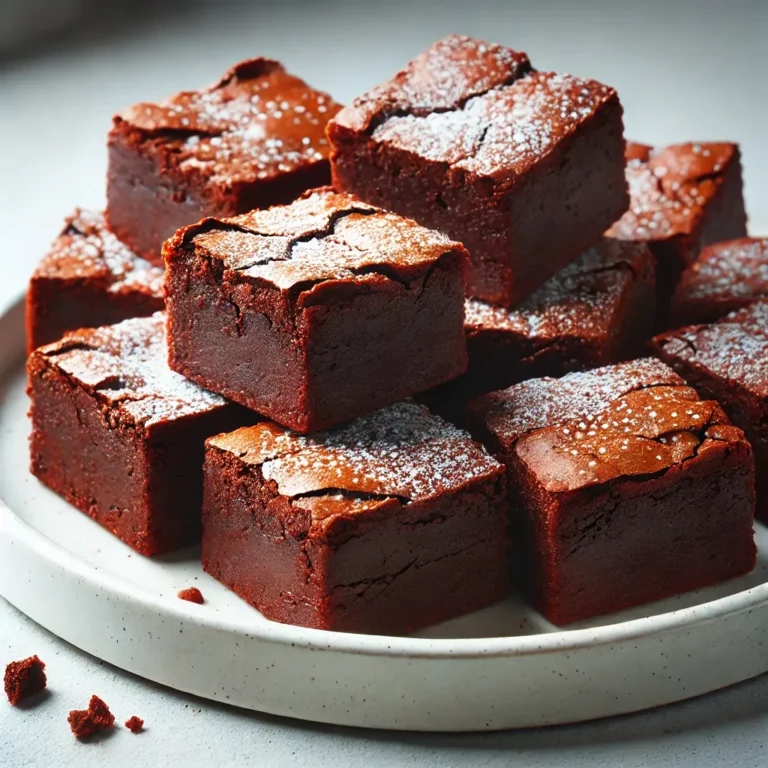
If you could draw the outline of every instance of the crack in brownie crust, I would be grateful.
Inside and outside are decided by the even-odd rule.
[[[369,632],[409,632],[500,600],[507,591],[504,468],[467,435],[414,403],[402,402],[367,415],[332,431],[301,436],[268,422],[209,439],[206,449],[203,562],[205,569],[274,620],[321,628]]]

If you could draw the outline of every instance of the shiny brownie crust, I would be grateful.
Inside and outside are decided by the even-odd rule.
[[[533,70],[526,54],[454,34],[438,42],[392,78],[341,110],[328,125],[333,184],[369,202],[400,213],[465,244],[472,258],[468,295],[506,306],[513,306],[589,247],[627,209],[628,199],[624,175],[622,109],[615,91],[595,81]]]
[[[137,253],[151,261],[160,262],[162,242],[180,228],[208,216],[230,216],[256,208],[289,202],[306,190],[329,182],[327,141],[324,135],[326,121],[340,108],[328,95],[315,90],[287,72],[280,63],[269,59],[257,58],[235,64],[214,86],[198,91],[182,92],[159,104],[139,103],[114,118],[108,141],[107,216],[110,228]]]
[[[710,585],[750,572],[757,561],[753,533],[755,464],[752,451],[741,430],[732,425],[716,401],[702,401],[671,369],[656,359],[645,359],[553,379],[535,379],[478,399],[470,407],[476,431],[507,466],[513,519],[512,536],[519,543],[514,561],[521,583],[540,612],[555,625],[569,624]]]
[[[340,428],[305,438],[268,422],[209,439],[206,450],[202,556],[205,569],[272,620],[321,629],[401,635],[501,601],[508,592],[506,498],[503,467],[468,436],[413,403],[404,402],[370,413]]]
[[[716,399],[736,425],[744,431],[754,450],[757,473],[757,516],[768,523],[768,476],[765,471],[768,466],[768,301],[761,301],[731,314],[713,324],[689,326],[662,334],[654,338],[652,344],[654,351],[704,397]]]
[[[66,331],[113,324],[131,317],[148,316],[163,308],[162,282],[163,271],[135,254],[107,229],[102,214],[78,209],[66,221],[64,228],[32,275],[26,297],[26,327],[28,351],[61,338]]]
[[[735,144],[710,142],[688,143],[657,148],[629,141],[626,148],[627,164],[626,171],[630,194],[630,208],[606,234],[620,239],[647,242],[657,261],[657,299],[658,321],[662,328],[667,326],[669,305],[676,286],[685,267],[695,260],[704,246],[719,241],[746,236],[746,218],[739,147]]]
[[[466,346],[463,329],[463,296],[466,253],[463,247],[402,217],[382,211],[326,188],[309,193],[295,203],[227,220],[209,219],[180,231],[165,247],[166,292],[169,320],[169,360],[172,368],[204,387],[303,433],[325,428],[432,387],[462,373],[466,366]]]
[[[59,341],[36,350],[28,359],[29,393],[31,400],[32,435],[30,439],[31,471],[44,484],[143,555],[156,555],[199,540],[204,438],[223,430],[232,428],[247,421],[248,414],[178,376],[167,367],[163,313],[146,318],[132,319],[110,327],[72,332]]]

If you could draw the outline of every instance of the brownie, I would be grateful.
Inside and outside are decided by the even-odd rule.
[[[466,366],[466,347],[463,329],[464,271],[467,259],[464,247],[411,221],[324,188],[308,194],[292,204],[224,220],[208,219],[179,231],[165,246],[170,367],[197,383],[302,433],[322,429],[427,389],[462,373]]]
[[[670,319],[670,327],[708,323],[718,320],[731,312],[745,307],[754,302],[768,299],[768,238],[741,238],[714,244],[704,249],[697,260],[686,268],[676,289]]]
[[[622,111],[616,91],[593,80],[533,70],[527,54],[455,34],[434,44],[395,76],[354,101],[328,124],[333,184],[365,200],[410,217],[465,244],[473,259],[468,294],[486,301],[512,307],[592,245],[627,208]]]
[[[108,141],[107,218],[111,229],[141,256],[159,262],[162,242],[179,228],[207,216],[230,216],[256,208],[290,201],[307,189],[329,183],[325,123],[340,107],[326,94],[313,89],[300,79],[286,72],[280,62],[256,57],[233,66],[215,85],[198,91],[184,91],[159,104],[141,103],[114,117]]]
[[[753,538],[754,488],[754,460],[750,445],[714,400],[701,400],[666,364],[648,358],[562,377],[534,379],[475,400],[470,407],[477,430],[506,464],[511,498],[513,537],[519,543],[512,563],[519,567],[518,578],[539,611],[552,623],[562,625],[658,600],[748,573],[757,562]]]
[[[739,147],[732,143],[689,143],[657,148],[630,142],[626,149],[627,163],[626,173],[630,192],[630,209],[606,232],[610,237],[648,242],[657,262],[657,303],[660,324],[665,325],[670,301],[684,268],[695,260],[703,247],[711,243],[746,236],[746,215],[744,205]]]
[[[26,298],[26,320],[28,353],[38,347],[61,338],[66,331],[117,323],[130,317],[147,316],[163,308],[162,284],[163,270],[135,254],[107,229],[101,213],[78,209],[67,219],[64,228],[31,277]]]
[[[390,634],[408,633],[500,601],[508,591],[505,469],[469,436],[413,402],[401,402],[376,411],[334,430],[302,437],[268,421],[207,440],[203,513],[203,568],[272,620],[328,630]]]
[[[742,428],[753,447],[757,469],[757,517],[768,523],[768,381],[768,301],[755,303],[727,316],[717,323],[686,327],[659,335],[653,339],[652,345],[655,352],[685,378],[702,396],[716,399],[736,425]]]
[[[11,662],[6,666],[4,674],[4,691],[10,704],[17,706],[36,694],[44,690],[47,684],[47,679],[45,671],[45,664],[38,656],[34,655],[25,659]]]
[[[88,710],[71,710],[68,719],[72,733],[79,739],[88,738],[102,731],[111,729],[114,725],[115,719],[108,706],[99,696],[93,695],[89,701]]]
[[[126,320],[117,325],[68,333],[63,339],[35,350],[28,359],[29,391],[31,399],[31,471],[42,482],[142,554],[153,555],[199,540],[203,447],[206,437],[242,424],[248,414],[217,395],[210,394],[168,369],[166,358],[165,318],[162,312],[150,317]]]
[[[604,238],[574,261],[512,310],[473,299],[465,301],[465,320],[469,365],[466,374],[425,394],[423,402],[447,418],[461,422],[467,401],[480,394],[507,387],[525,379],[544,376],[559,376],[568,372],[588,369],[638,356],[653,331],[655,294],[653,257],[646,245]]]

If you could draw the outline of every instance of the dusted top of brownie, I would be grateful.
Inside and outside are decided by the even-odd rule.
[[[114,129],[136,132],[138,140],[162,143],[171,162],[181,170],[197,174],[213,183],[234,183],[269,178],[327,159],[328,150],[325,129],[326,122],[340,108],[327,94],[313,89],[300,79],[288,73],[279,62],[264,58],[253,58],[239,63],[226,72],[217,83],[200,91],[184,91],[158,104],[144,103],[136,104],[114,118]]]
[[[554,73],[532,71],[526,54],[454,34],[436,43],[393,78],[355,101],[352,106],[342,109],[332,122],[333,127],[369,132],[377,142],[385,142],[399,149],[477,176],[490,177],[499,185],[511,184],[563,140],[568,137],[603,104],[617,98],[614,90],[595,81]]]
[[[318,519],[334,513],[348,514],[376,506],[388,499],[406,503],[420,501],[458,490],[476,480],[496,477],[504,471],[501,465],[467,434],[432,414],[424,407],[407,400],[365,415],[345,425],[303,437],[273,423],[262,423],[210,438],[207,443],[221,450],[233,452],[245,463],[259,466],[265,479],[276,483],[280,493],[293,499],[294,505],[307,509]]]
[[[737,388],[745,389],[759,398],[768,398],[768,301],[761,301],[728,315],[717,323],[683,328],[654,337],[653,343],[666,354],[688,362],[692,365],[706,368],[721,378],[732,381]]]
[[[677,290],[677,299],[686,301],[739,302],[745,303],[760,298],[768,298],[768,238],[742,238],[714,244],[704,249],[698,259],[685,270]]]
[[[363,281],[367,274],[378,272],[388,276],[394,271],[405,280],[420,276],[447,252],[454,251],[466,262],[468,256],[463,246],[434,231],[422,227],[411,220],[357,201],[351,196],[335,192],[329,188],[322,188],[308,193],[292,204],[254,211],[228,219],[206,219],[179,232],[171,241],[170,249],[192,242],[198,254],[223,262],[226,269],[237,271],[241,276],[269,283],[284,291],[296,288],[303,290],[317,282],[357,277]]]
[[[93,391],[117,411],[119,421],[120,413],[136,425],[148,426],[165,421],[197,415],[225,406],[226,402],[222,397],[205,391],[168,367],[165,328],[165,313],[158,312],[149,317],[129,319],[115,325],[92,329],[83,329],[65,334],[63,339],[37,349],[34,355],[43,358],[81,385]]]
[[[692,233],[703,215],[703,208],[714,196],[723,182],[724,172],[732,161],[738,157],[738,145],[731,143],[689,143],[657,148],[628,141],[626,153],[627,159],[626,173],[630,195],[630,208],[606,233],[610,236],[626,239],[658,240],[680,234],[687,235]]]
[[[563,492],[605,482],[624,476],[650,475],[661,472],[709,449],[718,441],[740,442],[744,440],[741,431],[732,426],[716,401],[700,401],[695,391],[667,366],[656,359],[648,358],[554,379],[531,380],[477,400],[471,408],[485,426],[506,449],[512,449],[547,492]]]
[[[495,331],[519,333],[531,338],[552,339],[572,335],[583,337],[603,336],[612,330],[613,310],[635,275],[642,273],[644,265],[652,263],[652,257],[646,245],[604,238],[544,284],[538,290],[511,310],[469,298],[465,306],[465,327],[470,337],[481,332]]]
[[[488,394],[473,401],[470,407],[474,415],[505,443],[511,443],[527,432],[564,423],[588,413],[595,414],[607,409],[613,401],[630,392],[651,387],[684,385],[683,379],[657,358],[644,358],[638,360],[607,366],[584,372],[571,373],[560,378],[548,377],[528,380],[501,391]]]
[[[135,291],[159,298],[163,296],[163,268],[154,266],[134,253],[107,229],[103,214],[76,208],[73,215],[67,218],[64,228],[36,269],[33,277],[57,278],[66,280],[91,279],[107,282],[109,292],[120,293],[127,290]]]

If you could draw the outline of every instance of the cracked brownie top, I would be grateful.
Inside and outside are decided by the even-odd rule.
[[[407,400],[376,411],[337,428],[307,436],[298,435],[273,423],[262,423],[210,438],[207,446],[234,453],[245,464],[259,467],[264,479],[275,484],[280,494],[290,498],[295,506],[308,510],[316,521],[337,514],[352,514],[371,509],[389,501],[404,503],[423,501],[445,493],[458,491],[477,481],[498,478],[503,474],[503,467],[466,433],[430,413],[426,408]]]
[[[470,337],[485,332],[510,332],[545,341],[571,335],[582,337],[600,337],[613,333],[616,313],[621,308],[621,300],[634,280],[653,269],[653,258],[646,245],[609,239],[603,239],[513,309],[508,309],[469,298],[465,306],[465,326]]]
[[[545,156],[609,101],[618,100],[614,90],[597,82],[567,75],[533,71],[526,54],[463,36],[451,35],[436,43],[391,79],[359,98],[349,107],[342,109],[332,121],[329,130],[341,129],[368,133],[375,140],[435,162],[444,163],[479,177],[491,177],[498,183],[512,182]]]
[[[182,173],[195,175],[212,184],[247,182],[263,180],[326,160],[328,153],[325,125],[340,107],[327,94],[313,89],[303,81],[286,72],[279,62],[263,58],[253,58],[239,63],[226,72],[218,83],[199,91],[184,91],[162,102],[136,104],[114,118],[113,131],[130,132],[136,142],[148,142]]]
[[[768,398],[768,301],[760,301],[728,315],[718,322],[708,325],[691,326],[659,335],[653,339],[653,343],[666,358],[683,361],[694,368],[705,369],[721,379],[732,382],[737,389],[744,390],[761,399]]]
[[[628,141],[626,153],[627,159],[626,173],[630,194],[630,209],[606,232],[609,236],[625,239],[659,240],[676,235],[691,235],[703,216],[703,209],[716,194],[724,179],[725,171],[739,155],[738,145],[730,143],[689,143],[658,148]]]
[[[68,218],[62,231],[36,269],[33,277],[54,278],[69,280],[87,279],[107,283],[109,292],[118,293],[131,290],[162,299],[163,272],[162,268],[154,266],[134,253],[107,229],[102,213],[76,209],[73,215]]]
[[[704,249],[698,259],[684,271],[676,292],[676,302],[710,302],[714,305],[733,303],[744,305],[753,300],[768,298],[768,238],[741,238],[714,244]]]
[[[177,250],[193,247],[198,256],[222,262],[225,270],[237,273],[238,277],[270,284],[283,291],[303,290],[315,283],[330,280],[358,279],[365,280],[367,275],[376,274],[406,282],[421,276],[448,252],[456,254],[465,264],[469,256],[463,246],[434,231],[422,227],[413,221],[360,202],[348,195],[323,188],[308,193],[292,204],[254,211],[228,219],[208,219],[179,231],[164,248],[165,257]]]
[[[134,424],[148,426],[162,422],[201,414],[228,405],[223,398],[202,389],[168,367],[165,328],[165,314],[158,312],[150,317],[129,319],[115,325],[92,329],[83,329],[66,334],[63,339],[40,348],[33,353],[31,361],[55,367],[70,379],[89,390],[97,397],[114,409],[114,417],[108,413],[107,417],[115,427],[125,419]]]
[[[552,492],[570,491],[624,477],[650,475],[660,473],[708,450],[717,442],[744,442],[743,433],[733,426],[716,401],[701,401],[674,371],[659,360],[648,358],[554,379],[531,380],[479,399],[472,405],[473,411],[505,451],[512,451],[545,490]]]

